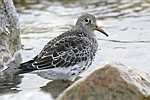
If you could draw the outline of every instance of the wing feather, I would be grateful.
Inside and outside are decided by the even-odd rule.
[[[54,47],[50,47],[53,49],[51,50],[52,49],[47,49],[47,46],[46,49],[45,48],[43,53],[42,51],[40,57],[39,55],[34,64],[32,65],[37,65],[39,69],[45,68],[49,68],[49,66],[58,67],[67,67],[72,66],[79,62],[85,61],[87,59],[85,55],[83,58],[84,53],[88,53],[82,50],[87,48],[84,47],[90,46],[90,43],[86,42],[86,43],[83,41],[89,41],[85,39],[87,38],[81,38],[73,36],[73,37],[64,38],[69,42],[61,42],[64,41],[63,39],[59,41],[59,46],[57,42],[57,45],[54,44]],[[80,40],[80,44],[79,42]],[[80,55],[77,55],[78,54]],[[48,67],[45,67],[46,66]]]
[[[43,69],[59,67],[67,67],[72,66],[76,64],[84,62],[88,62],[89,59],[91,55],[92,49],[91,49],[93,46],[91,42],[88,37],[81,37],[78,35],[72,35],[68,36],[64,34],[63,34],[55,38],[51,41],[47,43],[43,49],[36,58],[35,61],[30,64],[31,65],[34,67],[34,71],[36,67],[38,69]],[[74,34],[81,34],[76,31],[74,31]],[[68,34],[67,32],[66,34]],[[71,32],[70,34],[72,34]],[[31,66],[30,67],[31,69]]]

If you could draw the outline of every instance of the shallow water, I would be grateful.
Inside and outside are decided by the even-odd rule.
[[[35,0],[31,1],[27,0],[21,0],[23,1],[16,0],[15,3],[20,19],[21,27],[22,30],[21,35],[22,42],[24,50],[20,51],[24,62],[30,59],[40,52],[44,45],[53,38],[73,27],[77,19],[81,14],[86,13],[90,13],[95,15],[98,19],[98,23],[109,35],[109,37],[106,37],[98,32],[95,31],[98,38],[99,45],[99,49],[97,53],[96,58],[91,66],[86,72],[79,76],[83,77],[87,75],[95,68],[101,64],[101,62],[108,61],[112,61],[119,62],[125,65],[130,66],[148,73],[150,73],[150,67],[149,69],[150,63],[149,61],[150,57],[150,25],[150,0],[133,0],[135,1],[127,0],[81,0],[70,0],[72,1],[66,0]],[[36,75],[30,74],[22,74],[23,78],[21,78],[21,82],[16,85],[8,89],[12,90],[21,91],[21,92],[26,91],[33,90],[37,91],[41,89],[38,87],[44,86],[50,81],[45,79],[44,79]]]

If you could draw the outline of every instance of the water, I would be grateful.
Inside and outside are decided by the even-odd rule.
[[[109,35],[109,37],[106,37],[98,32],[96,34],[98,38],[99,46],[99,50],[94,61],[92,65],[86,72],[79,76],[83,77],[87,75],[95,68],[101,64],[101,62],[108,61],[112,61],[119,62],[125,65],[130,66],[143,71],[150,74],[150,67],[149,69],[150,63],[149,61],[150,57],[150,27],[149,29],[150,23],[150,0],[133,0],[135,1],[127,0],[81,0],[50,0],[35,0],[31,1],[27,0],[21,0],[23,1],[16,0],[15,5],[19,14],[22,32],[21,33],[22,42],[24,50],[20,51],[24,62],[30,59],[40,52],[40,51],[46,43],[63,32],[72,28],[76,21],[79,16],[84,13],[89,13],[93,14],[97,17],[98,21],[98,25],[100,25]],[[37,91],[42,89],[38,88],[44,86],[50,81],[42,78],[36,75],[30,74],[23,74],[20,82],[8,89],[11,90],[16,90],[17,92],[21,91],[22,92],[32,90]],[[6,90],[5,89],[0,90]]]

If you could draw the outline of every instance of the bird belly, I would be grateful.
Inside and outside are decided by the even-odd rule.
[[[31,72],[34,74],[36,74],[46,79],[53,80],[67,80],[74,81],[75,78],[85,70],[88,68],[86,67],[81,66],[77,65],[73,65],[75,66],[71,66],[67,68],[63,67],[62,69],[62,67],[47,69],[38,70]]]

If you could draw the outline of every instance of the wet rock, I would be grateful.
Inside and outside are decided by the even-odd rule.
[[[96,69],[88,76],[84,78],[82,78],[76,82],[62,93],[57,99],[58,100],[150,100],[150,75],[138,70],[131,67],[125,66],[119,63],[110,62],[106,62]]]

